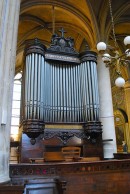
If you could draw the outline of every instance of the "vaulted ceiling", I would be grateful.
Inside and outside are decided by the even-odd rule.
[[[26,39],[27,40],[32,39],[37,37],[42,40],[44,44],[48,47],[50,43],[54,28],[55,28],[55,33],[60,34],[59,29],[64,28],[67,33],[64,35],[67,37],[73,37],[75,42],[75,47],[79,52],[83,50],[87,44],[91,50],[96,50],[96,46],[97,42],[101,41],[110,42],[113,44],[113,35],[112,26],[109,3],[111,2],[112,11],[114,22],[114,27],[117,41],[121,49],[124,51],[123,40],[126,35],[130,35],[130,1],[126,0],[97,0],[99,1],[91,0],[22,0],[20,13],[18,33],[17,52],[16,70],[20,69],[22,64],[23,54]],[[54,19],[56,21],[53,23]]]

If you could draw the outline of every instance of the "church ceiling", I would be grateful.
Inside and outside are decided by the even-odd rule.
[[[113,43],[112,29],[109,6],[109,0],[97,0],[99,1],[91,0],[30,0],[21,0],[21,8],[20,12],[18,32],[17,53],[16,69],[19,69],[22,64],[23,52],[25,44],[25,40],[36,38],[36,37],[42,40],[44,44],[48,47],[50,43],[54,28],[55,28],[55,33],[60,34],[59,30],[62,26],[66,32],[65,37],[73,37],[75,42],[75,47],[77,51],[81,51],[85,49],[86,44],[88,44],[91,50],[96,50],[96,46],[97,42],[102,41]],[[117,41],[119,45],[122,50],[124,49],[123,40],[126,35],[130,35],[130,1],[126,0],[111,0],[115,29]],[[54,12],[52,11],[54,7]],[[54,19],[56,21],[53,23]]]

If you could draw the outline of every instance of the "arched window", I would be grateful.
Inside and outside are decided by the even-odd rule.
[[[13,97],[12,106],[12,111],[11,126],[11,139],[12,141],[16,141],[18,140],[19,128],[20,111],[20,107],[21,95],[21,83],[22,73],[20,72],[21,73],[17,73],[14,79]]]

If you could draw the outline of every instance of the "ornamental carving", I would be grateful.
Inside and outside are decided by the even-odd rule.
[[[64,33],[66,33],[66,30],[65,32],[63,28],[60,30],[59,31],[61,32],[61,36],[56,35],[58,34],[53,34],[52,36],[50,49],[49,47],[47,50],[47,51],[51,51],[52,53],[52,51],[56,52],[60,52],[72,54],[79,54],[75,51],[74,46],[74,39],[70,37],[66,38],[64,37]]]

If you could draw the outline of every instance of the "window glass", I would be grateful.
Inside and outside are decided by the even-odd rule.
[[[17,141],[18,139],[19,128],[20,114],[20,108],[21,92],[21,83],[22,73],[18,73],[18,75],[17,73],[14,79],[13,97],[12,107],[12,111],[11,126],[11,140]]]

